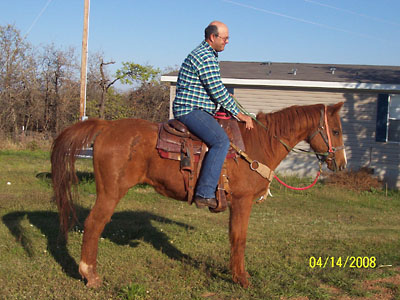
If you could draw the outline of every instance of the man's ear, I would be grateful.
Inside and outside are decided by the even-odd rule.
[[[216,35],[215,34],[211,34],[209,40],[212,42],[214,42],[216,38]]]

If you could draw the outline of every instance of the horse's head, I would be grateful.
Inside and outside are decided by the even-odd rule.
[[[346,166],[347,162],[342,134],[342,128],[339,113],[340,110],[343,105],[343,101],[334,105],[324,106],[321,110],[321,114],[318,128],[308,137],[308,141],[320,160],[326,162],[328,168],[333,171],[343,170]]]

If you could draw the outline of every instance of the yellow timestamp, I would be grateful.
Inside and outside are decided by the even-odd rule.
[[[364,269],[371,268],[376,268],[377,266],[376,257],[372,256],[371,257],[367,256],[356,256],[336,257],[332,256],[322,257],[317,257],[311,256],[309,259],[309,267],[313,269],[316,268],[336,268],[334,267],[343,268],[355,268],[359,269],[364,268]]]

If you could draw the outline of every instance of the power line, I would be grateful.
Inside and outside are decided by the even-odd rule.
[[[24,40],[36,24],[37,22],[45,11],[49,5],[52,1],[53,0],[48,0],[47,2],[38,15],[34,20],[33,22],[25,34],[22,40]]]
[[[252,6],[238,2],[230,0],[221,0],[224,2],[230,3],[239,6],[258,11],[277,16],[281,17],[308,24],[320,27],[327,29],[346,33],[359,36],[361,37],[382,41],[387,42],[386,40],[378,37],[373,36],[344,29],[312,21],[284,14],[265,9]]]
[[[372,20],[384,23],[397,26],[400,26],[400,23],[398,23],[375,17],[364,14],[363,14],[350,10],[337,7],[326,4],[311,0],[304,0],[304,1],[312,4],[321,6],[340,11],[358,16]]]
[[[35,25],[47,8],[52,1],[53,0],[48,0],[47,2],[40,12],[34,20],[29,28],[23,37],[22,36],[21,42],[23,42],[26,38]],[[14,55],[18,50],[17,45],[15,49],[12,53],[7,59],[4,64],[5,67],[7,65],[9,61]]]

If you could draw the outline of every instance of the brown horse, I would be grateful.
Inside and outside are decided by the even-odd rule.
[[[87,281],[87,286],[98,287],[102,282],[96,270],[96,262],[99,238],[105,226],[110,220],[116,206],[129,189],[139,183],[146,183],[153,186],[158,193],[179,200],[185,200],[186,196],[184,181],[179,169],[179,162],[161,158],[156,149],[158,126],[154,123],[139,119],[128,119],[113,121],[91,119],[71,126],[64,130],[54,142],[51,155],[53,188],[55,192],[55,198],[59,211],[61,231],[66,235],[76,217],[74,208],[71,185],[77,183],[74,165],[76,159],[75,155],[81,149],[93,142],[93,161],[97,195],[96,202],[84,224],[84,231],[79,272]],[[293,106],[271,114],[258,113],[257,120],[264,125],[257,124],[253,130],[246,130],[244,124],[239,124],[248,156],[266,165],[274,170],[287,155],[289,150],[301,141],[306,140],[315,152],[326,153],[325,160],[329,169],[334,170],[345,168],[346,163],[339,112],[342,102],[328,107],[321,104],[306,106]],[[248,274],[245,269],[244,256],[248,223],[253,200],[264,194],[269,184],[266,179],[250,169],[249,164],[243,159],[227,161],[227,171],[232,194],[230,209],[229,234],[231,247],[230,266],[234,282],[238,282],[244,287],[249,287]]]

